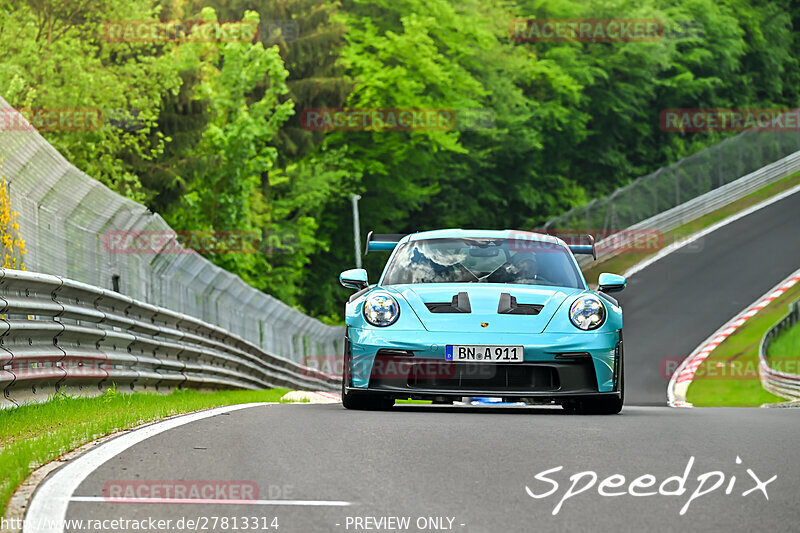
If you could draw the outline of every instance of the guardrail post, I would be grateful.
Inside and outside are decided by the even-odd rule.
[[[680,205],[680,197],[681,199],[680,190],[680,181],[678,170],[676,167],[675,169],[673,169],[675,180],[675,206]]]

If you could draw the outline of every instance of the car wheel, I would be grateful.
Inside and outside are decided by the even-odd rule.
[[[386,396],[360,393],[353,391],[348,391],[346,384],[349,383],[350,377],[349,373],[350,361],[350,344],[347,338],[345,342],[344,364],[342,380],[342,389],[341,394],[342,404],[346,409],[361,410],[383,410],[391,408],[394,404],[394,399]]]

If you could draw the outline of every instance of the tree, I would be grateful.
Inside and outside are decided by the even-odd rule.
[[[12,2],[0,18],[0,48],[4,52],[0,64],[0,91],[14,108],[58,110],[70,112],[83,109],[97,110],[104,119],[88,128],[79,127],[77,131],[42,131],[46,138],[75,165],[119,192],[137,200],[144,200],[149,196],[139,180],[133,161],[156,159],[162,152],[165,139],[153,130],[159,112],[162,95],[178,89],[181,79],[155,45],[144,43],[109,44],[103,35],[106,20],[154,19],[158,10],[147,0],[119,3],[107,1],[85,2],[74,0],[43,0],[35,2]],[[120,123],[131,119],[134,112],[138,127],[129,130]]]

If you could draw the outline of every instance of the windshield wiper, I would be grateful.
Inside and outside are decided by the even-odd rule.
[[[477,281],[481,282],[485,280],[491,276],[495,273],[501,268],[510,263],[506,262],[504,262],[504,263],[500,265],[495,269],[489,273],[477,279],[479,280]]]
[[[472,271],[462,263],[460,262],[456,262],[458,263],[453,263],[459,265],[464,268],[467,272],[475,278],[475,280],[479,282],[481,278],[480,278]]]

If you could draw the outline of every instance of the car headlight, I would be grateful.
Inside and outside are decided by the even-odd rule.
[[[397,302],[393,297],[386,293],[374,293],[368,297],[364,304],[363,311],[366,321],[374,326],[383,327],[388,326],[394,323],[399,317],[400,309]]]
[[[606,317],[606,311],[604,306],[598,297],[592,296],[582,296],[575,301],[571,306],[569,312],[571,322],[577,327],[582,330],[591,330],[599,328],[604,322]]]

